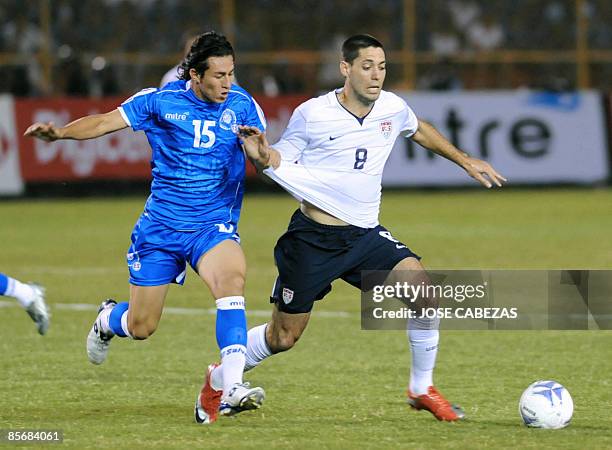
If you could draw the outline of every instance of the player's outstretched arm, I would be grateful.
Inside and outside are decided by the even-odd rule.
[[[490,164],[485,161],[470,157],[467,153],[461,151],[439,133],[431,124],[419,119],[417,132],[411,138],[420,145],[454,162],[463,168],[472,177],[488,188],[492,187],[493,183],[499,187],[508,180],[498,173]]]
[[[255,164],[259,171],[268,167],[275,169],[279,167],[281,160],[280,153],[276,150],[270,147],[267,141],[265,134],[256,127],[246,126],[238,126],[238,135],[241,139],[242,143],[247,155]]]
[[[48,142],[54,141],[60,139],[71,139],[82,140],[94,138],[125,128],[128,126],[118,109],[112,111],[104,114],[96,114],[80,118],[62,127],[56,127],[52,122],[48,123],[34,123],[25,131],[24,136],[29,136],[38,138]]]

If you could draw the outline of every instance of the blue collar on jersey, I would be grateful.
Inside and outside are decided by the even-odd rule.
[[[343,88],[341,88],[334,91],[334,95],[339,105],[346,111],[350,114],[358,121],[360,125],[363,125],[363,122],[368,115],[370,114],[374,107],[375,101],[371,108],[369,112],[362,117],[360,117],[356,115],[346,108],[340,101],[337,94],[341,92]]]

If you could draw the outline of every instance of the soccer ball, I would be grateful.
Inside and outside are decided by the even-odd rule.
[[[573,414],[573,401],[568,391],[560,383],[550,380],[541,380],[533,383],[523,392],[519,402],[519,412],[525,425],[529,427],[551,429],[558,429],[566,427],[569,423]]]

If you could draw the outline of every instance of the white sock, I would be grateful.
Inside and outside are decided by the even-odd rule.
[[[8,277],[8,283],[6,292],[4,295],[16,298],[21,305],[26,308],[31,304],[34,299],[35,294],[35,290],[28,284],[24,283],[12,278]]]
[[[128,328],[128,312],[127,310],[122,314],[121,319],[121,327],[127,338],[132,338]],[[109,316],[110,318],[110,314],[109,312]]]
[[[235,383],[242,383],[242,379],[245,363],[245,358],[246,348],[242,345],[236,344],[225,347],[221,350],[221,362],[223,391],[228,392]]]
[[[433,386],[433,370],[435,366],[439,340],[439,332],[437,328],[433,329],[428,329],[411,318],[408,333],[412,359],[411,365],[409,389],[413,394],[418,395],[426,394],[429,386]]]
[[[249,329],[247,336],[247,342],[245,372],[259,365],[263,360],[272,355],[272,353],[266,341],[266,334],[267,324],[268,323]]]
[[[266,341],[265,335],[267,327],[267,323],[262,325],[249,329],[247,336],[247,345],[246,350],[244,372],[250,370],[260,364],[263,360],[272,355],[272,353]],[[211,387],[216,390],[222,389],[224,385],[223,370],[223,364],[214,369],[211,374]]]
[[[219,366],[215,367],[211,373],[211,377],[210,382],[211,382],[211,386],[213,389],[218,391],[223,389],[223,370],[222,365],[217,365]]]
[[[109,322],[110,318],[110,314],[112,311],[112,309],[104,309],[101,313],[101,324],[102,332],[106,333],[113,332],[110,328]]]

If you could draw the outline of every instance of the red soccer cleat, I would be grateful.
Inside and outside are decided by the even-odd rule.
[[[463,409],[457,405],[453,405],[445,399],[439,391],[433,386],[429,386],[427,394],[424,394],[417,396],[413,394],[408,389],[408,402],[411,407],[417,410],[425,410],[430,411],[439,421],[457,421],[465,418],[465,414]]]
[[[212,371],[220,364],[215,363],[208,366],[204,384],[196,400],[194,413],[196,422],[200,424],[211,424],[217,420],[221,398],[223,391],[213,389],[211,383],[211,377]]]

